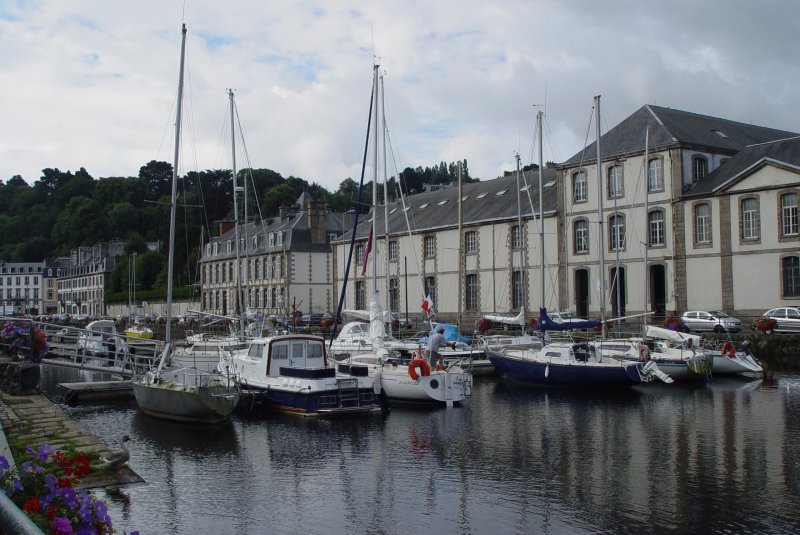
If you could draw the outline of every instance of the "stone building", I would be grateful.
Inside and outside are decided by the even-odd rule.
[[[106,291],[111,287],[110,280],[116,259],[124,254],[124,241],[112,241],[99,243],[89,247],[79,247],[71,251],[68,266],[58,269],[58,284],[57,295],[59,312],[74,315],[82,315],[94,317],[106,316],[107,312],[105,297]]]
[[[29,314],[40,314],[44,309],[43,276],[44,262],[10,262],[0,261],[0,316],[5,316]]]

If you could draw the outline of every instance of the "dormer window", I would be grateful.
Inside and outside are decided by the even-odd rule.
[[[706,158],[702,156],[694,156],[692,159],[692,178],[693,182],[697,182],[703,179],[707,175],[708,171],[708,162]]]
[[[275,235],[274,233],[270,233],[268,237],[268,243],[269,247],[273,247],[275,244]]]
[[[253,249],[256,249],[258,245],[258,237],[256,234],[252,239],[252,245]]]
[[[213,253],[215,256],[219,254],[219,243],[217,242],[215,242],[213,246]]]
[[[232,242],[233,241],[229,240],[227,242],[227,253],[231,253],[232,251]]]
[[[437,203],[440,206],[446,205],[445,204],[449,201],[446,199],[444,200],[443,200]]]
[[[281,246],[283,243],[283,231],[276,233],[276,245]]]

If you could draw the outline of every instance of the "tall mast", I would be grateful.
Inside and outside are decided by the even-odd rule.
[[[183,93],[186,32],[186,25],[182,24],[182,35],[180,65],[175,128],[175,148],[173,162],[173,170],[170,205],[170,226],[168,256],[167,290],[165,314],[166,314],[165,348],[159,363],[158,371],[164,368],[165,357],[168,353],[171,342],[172,309],[173,289],[173,279],[176,213],[177,191],[178,172],[180,152],[181,122],[181,117]]]
[[[543,113],[540,109],[537,114],[536,130],[536,134],[538,142],[539,168],[539,187],[538,191],[539,199],[539,228],[540,262],[540,297],[542,305],[546,305],[545,292],[545,253],[544,230],[543,207],[543,153],[542,130],[542,119]]]
[[[383,76],[380,76],[380,89],[381,125],[382,137],[383,157],[384,211],[384,229],[385,259],[384,263],[385,269],[385,291],[387,308],[391,313],[390,280],[390,264],[388,260],[389,250],[389,220],[388,197],[388,180],[386,150],[386,132],[384,98],[384,89]],[[388,321],[390,338],[393,333],[392,320]]]
[[[464,267],[464,245],[463,224],[462,201],[462,162],[458,160],[457,175],[457,193],[458,197],[457,201],[458,213],[457,211],[458,223],[458,238],[459,242],[458,249],[458,299],[457,303],[458,315],[457,326],[458,324],[459,333],[462,325],[462,310]]]
[[[373,111],[374,115],[373,134],[374,143],[373,166],[372,209],[373,214],[372,221],[372,246],[373,246],[371,267],[372,269],[372,298],[376,297],[377,291],[377,245],[377,232],[378,178],[378,108],[377,103]],[[373,77],[373,93],[377,98],[378,92],[378,73],[379,65],[375,63]]]
[[[522,294],[521,311],[524,317],[526,307],[526,303],[525,268],[525,233],[523,227],[520,189],[521,191],[520,170],[520,156],[517,152],[516,157],[516,184],[518,209],[517,220],[517,227],[520,239],[520,274],[520,287],[516,290]],[[513,248],[514,244],[512,235],[512,278],[513,276]]]
[[[650,233],[649,210],[649,130],[649,125],[646,129],[645,142],[644,162],[645,172],[645,200],[644,204],[645,224],[645,234],[646,238],[644,252],[644,307],[643,312],[648,313],[649,297],[649,275],[648,256],[651,238]]]
[[[235,312],[238,317],[240,326],[240,335],[243,335],[245,330],[244,323],[244,315],[242,309],[242,288],[241,284],[242,274],[242,267],[240,257],[240,235],[238,209],[236,197],[240,189],[237,185],[236,151],[235,148],[235,116],[234,97],[233,90],[229,89],[230,112],[231,118],[231,146],[232,168],[232,180],[234,212],[235,246],[236,270],[236,289]]]
[[[596,95],[594,99],[596,123],[596,152],[598,195],[598,208],[599,242],[598,246],[599,254],[600,298],[600,305],[602,336],[606,337],[606,295],[605,250],[603,204],[603,182],[601,160],[600,138],[601,134],[600,119],[600,95]]]

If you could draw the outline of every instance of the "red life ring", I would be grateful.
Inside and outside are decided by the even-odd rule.
[[[723,345],[721,350],[722,356],[726,356],[726,352],[730,358],[736,358],[736,349],[734,344],[730,342],[725,342]]]
[[[424,358],[416,357],[409,362],[408,369],[410,377],[414,380],[417,380],[420,376],[417,372],[416,368],[419,367],[421,371],[421,376],[429,376],[431,373],[430,367],[428,363]]]

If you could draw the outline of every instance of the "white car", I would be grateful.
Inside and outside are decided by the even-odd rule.
[[[774,319],[777,323],[772,332],[800,332],[800,308],[796,307],[777,307],[769,310],[762,314],[762,318],[767,319]]]

